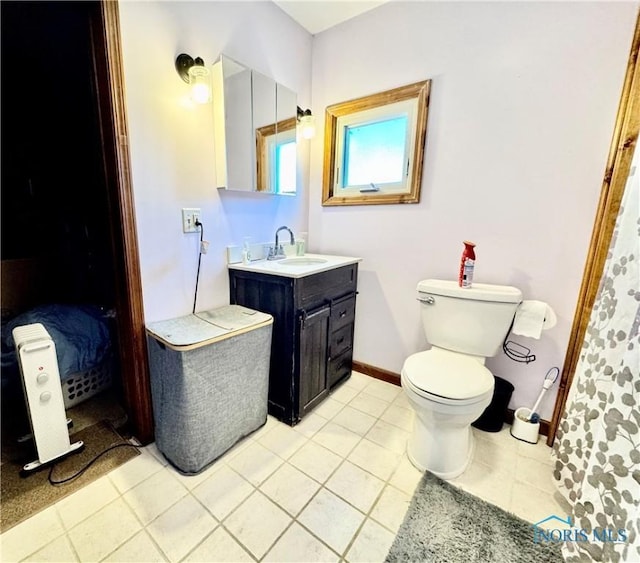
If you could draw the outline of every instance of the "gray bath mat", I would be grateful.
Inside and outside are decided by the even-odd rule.
[[[404,520],[387,557],[386,562],[465,563],[511,562],[526,563],[563,562],[559,544],[534,543],[533,525],[493,505],[455,487],[427,472],[417,487]]]

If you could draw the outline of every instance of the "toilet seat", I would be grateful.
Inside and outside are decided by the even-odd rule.
[[[402,371],[403,380],[418,394],[433,401],[450,404],[466,404],[476,402],[488,393],[493,391],[494,385],[494,376],[484,365],[472,358],[458,353],[437,349],[433,349],[428,351],[416,353],[406,359]]]

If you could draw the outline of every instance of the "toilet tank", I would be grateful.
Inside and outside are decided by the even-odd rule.
[[[509,330],[517,308],[522,300],[522,294],[519,289],[509,286],[475,283],[469,288],[462,288],[454,281],[428,279],[419,282],[417,287],[420,303],[422,320],[427,340],[431,345],[458,352],[481,357],[492,357],[498,353]]]

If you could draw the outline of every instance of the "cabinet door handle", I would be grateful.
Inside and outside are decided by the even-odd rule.
[[[344,318],[346,315],[347,314],[346,311],[341,311],[343,312],[340,312],[339,316],[340,318]]]
[[[344,337],[341,337],[337,342],[337,344],[342,344],[344,341]]]

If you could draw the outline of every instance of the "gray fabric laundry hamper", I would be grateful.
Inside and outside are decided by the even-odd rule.
[[[200,472],[240,440],[264,424],[267,417],[269,368],[273,318],[269,315],[236,305],[225,307],[174,319],[152,323],[147,326],[152,399],[157,447],[173,466],[186,475]]]

